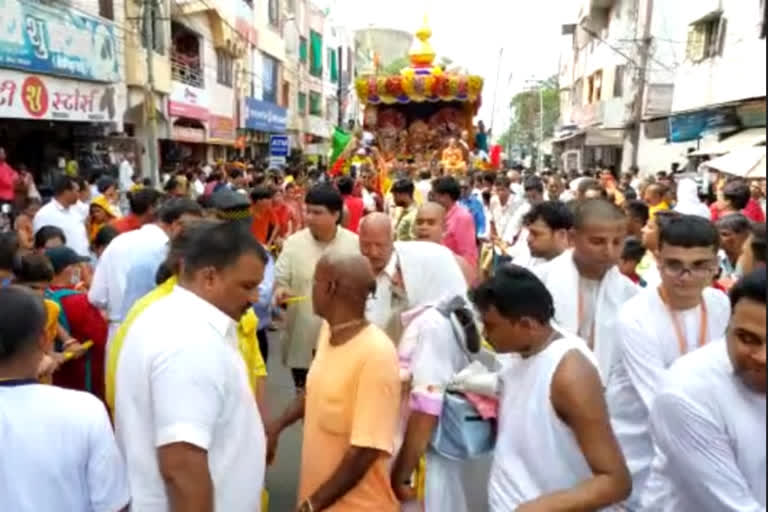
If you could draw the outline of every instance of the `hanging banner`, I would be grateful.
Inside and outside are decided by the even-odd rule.
[[[46,4],[32,0],[0,0],[0,68],[9,68],[32,72],[103,82],[119,82],[120,77],[116,31],[112,22],[56,3]]]
[[[62,79],[40,75],[32,75],[3,69],[0,73],[0,118],[11,118],[101,122],[117,122],[117,113],[123,114],[126,108],[125,86]]]

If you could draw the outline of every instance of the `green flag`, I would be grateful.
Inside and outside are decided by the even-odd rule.
[[[332,138],[332,146],[330,158],[329,157],[330,163],[332,166],[350,143],[352,139],[352,135],[346,132],[340,128],[336,126]]]

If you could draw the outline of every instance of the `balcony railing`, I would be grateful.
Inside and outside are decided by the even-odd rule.
[[[190,56],[176,52],[172,52],[170,58],[171,63],[172,79],[194,87],[200,88],[204,87],[204,74],[199,57]]]

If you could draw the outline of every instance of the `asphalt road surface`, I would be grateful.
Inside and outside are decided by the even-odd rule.
[[[301,452],[302,428],[300,422],[282,433],[275,462],[268,470],[266,484],[270,494],[270,505],[269,512],[295,512]],[[292,378],[289,371],[282,364],[280,358],[279,333],[270,333],[270,350],[268,363],[267,398],[267,405],[270,417],[278,415],[289,405],[295,396]],[[479,512],[487,510],[486,495],[489,462],[482,460],[468,464],[466,475],[467,488],[472,490],[468,496],[470,512]]]

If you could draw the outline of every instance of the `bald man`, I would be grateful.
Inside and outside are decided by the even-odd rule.
[[[575,208],[571,238],[573,247],[549,262],[543,281],[553,297],[555,305],[555,321],[565,330],[585,340],[596,354],[601,375],[605,384],[616,364],[618,338],[617,321],[619,311],[623,304],[638,292],[638,288],[617,269],[627,230],[627,218],[623,211],[612,203],[604,199],[584,199]]]
[[[444,236],[445,224],[445,210],[440,204],[433,202],[427,202],[421,206],[417,212],[415,223],[415,234],[417,240],[430,242],[441,244]],[[476,279],[476,272],[470,264],[461,256],[455,255],[462,272],[464,275],[468,285],[472,285]]]
[[[362,220],[359,227],[359,235],[360,251],[369,261],[376,276],[388,270],[388,266],[394,266],[393,260],[396,259],[394,255],[394,236],[391,218],[387,214],[379,212],[375,212],[365,216]]]
[[[394,342],[398,344],[402,330],[401,314],[413,308],[425,305],[423,298],[430,296],[426,287],[435,287],[435,283],[412,279],[404,279],[404,276],[422,275],[424,262],[417,258],[413,258],[415,254],[431,248],[419,241],[407,242],[394,242],[393,229],[389,217],[382,213],[373,213],[366,216],[361,223],[359,233],[360,251],[369,261],[376,276],[376,293],[369,297],[366,310],[366,315],[369,321],[383,329]],[[455,260],[465,275],[469,266],[457,257]],[[442,211],[442,207],[433,203],[427,203],[436,206]],[[440,226],[444,225],[444,220],[440,220]]]
[[[268,456],[273,456],[280,432],[300,419],[304,420],[302,458],[298,512],[326,510],[337,512],[395,512],[400,509],[389,483],[389,470],[399,416],[400,396],[399,363],[394,345],[384,332],[365,319],[366,299],[375,290],[375,278],[369,261],[361,256],[338,256],[331,254],[323,257],[316,265],[312,300],[315,312],[324,320],[317,344],[317,351],[308,376],[307,394],[296,401],[268,430],[269,447]]]
[[[387,214],[377,212],[366,215],[361,222],[359,232],[360,251],[369,261],[375,276],[377,292],[369,297],[366,310],[366,315],[369,321],[381,328],[397,343],[400,334],[399,321],[395,317],[408,307],[405,290],[395,284],[398,268],[398,257],[395,250],[394,235],[391,220]]]

